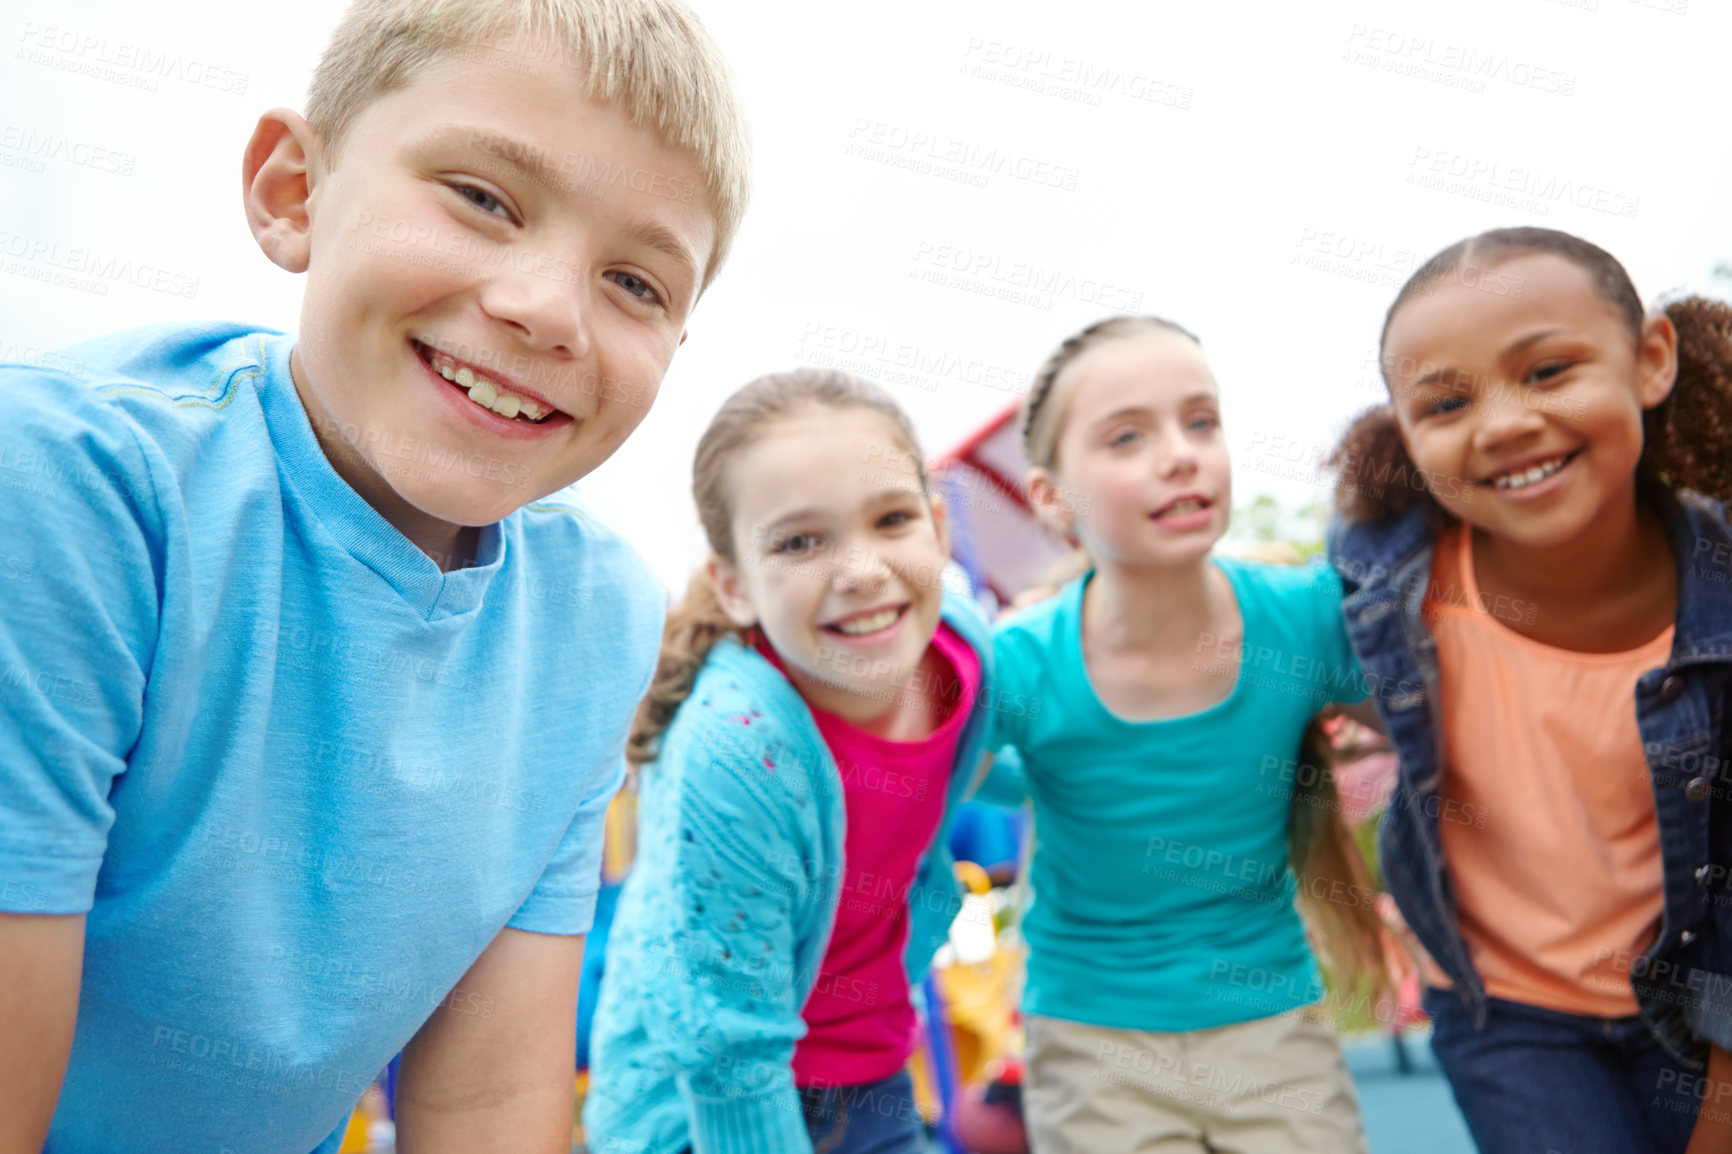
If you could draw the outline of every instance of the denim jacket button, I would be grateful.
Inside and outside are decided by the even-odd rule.
[[[1696,939],[1696,934],[1692,931],[1685,930],[1680,933],[1679,940],[1681,945],[1687,945]]]
[[[1707,777],[1697,777],[1690,780],[1685,787],[1685,795],[1688,800],[1694,802],[1701,802],[1707,800],[1711,793],[1711,783]]]
[[[1676,700],[1683,691],[1683,683],[1681,678],[1674,674],[1666,676],[1659,687],[1659,697],[1664,702],[1671,702]]]
[[[1694,872],[1694,877],[1697,883],[1703,885],[1707,884],[1711,873],[1711,867],[1706,864],[1698,867]]]

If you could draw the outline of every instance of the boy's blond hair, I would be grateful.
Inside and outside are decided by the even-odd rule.
[[[317,67],[309,90],[306,118],[323,140],[326,166],[334,167],[346,131],[371,101],[409,84],[438,60],[463,53],[493,52],[503,65],[511,55],[524,69],[579,67],[591,99],[618,107],[632,124],[655,132],[669,145],[693,155],[702,173],[716,223],[715,245],[702,282],[707,287],[729,250],[749,197],[750,151],[744,120],[726,62],[695,14],[680,0],[353,0]]]

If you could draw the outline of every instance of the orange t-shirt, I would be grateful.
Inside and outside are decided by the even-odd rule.
[[[1633,961],[1655,938],[1663,905],[1660,841],[1651,782],[1635,717],[1634,687],[1641,674],[1664,664],[1672,646],[1672,626],[1638,649],[1614,653],[1585,653],[1551,647],[1517,633],[1503,622],[1531,619],[1533,603],[1481,596],[1473,571],[1471,532],[1465,527],[1438,540],[1425,607],[1437,643],[1445,761],[1439,812],[1441,840],[1458,906],[1460,927],[1489,995],[1581,1015],[1620,1017],[1638,1012],[1629,977]]]

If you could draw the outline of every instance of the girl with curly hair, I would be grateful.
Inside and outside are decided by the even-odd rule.
[[[1732,307],[1692,296],[1648,313],[1622,265],[1597,245],[1555,230],[1512,227],[1454,243],[1417,269],[1388,310],[1379,351],[1390,400],[1356,419],[1332,458],[1339,472],[1330,554],[1343,578],[1349,633],[1400,761],[1399,782],[1381,833],[1383,872],[1431,982],[1424,1005],[1436,1024],[1432,1046],[1483,1154],[1668,1154],[1731,1149],[1732,1065],[1732,790],[1727,789],[1729,686],[1732,682],[1732,521]]]

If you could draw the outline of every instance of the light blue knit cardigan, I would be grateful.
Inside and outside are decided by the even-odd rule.
[[[790,1065],[795,1043],[807,1031],[800,1014],[826,952],[844,875],[845,814],[839,773],[805,702],[777,669],[756,652],[729,638],[716,645],[663,737],[660,755],[641,774],[638,858],[621,894],[593,1029],[591,1083],[583,1114],[590,1149],[597,1154],[676,1154],[689,1146],[698,1154],[811,1154]],[[990,629],[971,601],[946,593],[942,617],[979,654],[982,687],[961,736],[938,832],[923,856],[907,899],[912,918],[905,962],[912,982],[921,980],[962,903],[947,844],[952,818],[990,737],[992,691]]]

